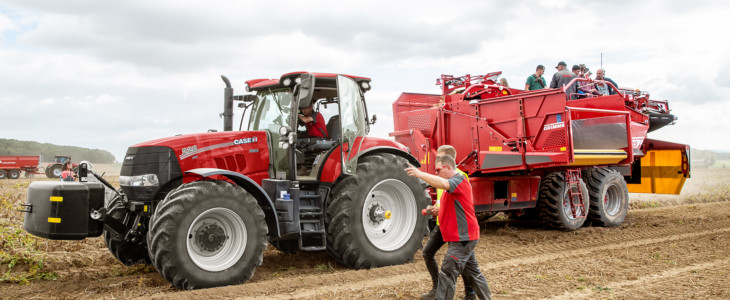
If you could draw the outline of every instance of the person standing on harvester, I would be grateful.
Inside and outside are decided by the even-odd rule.
[[[431,231],[428,239],[422,251],[422,255],[428,271],[432,280],[432,289],[427,293],[420,297],[425,300],[434,299],[438,285],[439,266],[435,259],[436,252],[445,244],[441,232],[437,218],[436,225]],[[436,157],[447,155],[455,159],[456,157],[456,151],[454,147],[450,145],[441,145],[437,150]],[[471,282],[467,279],[465,274],[461,273],[464,280],[465,295],[464,299],[469,300],[477,298],[473,290]],[[442,189],[437,189],[437,199],[435,205],[426,208],[432,215],[438,217],[440,203],[444,190]],[[457,168],[456,171],[462,175],[468,180],[468,175]]]
[[[404,170],[408,175],[422,179],[429,185],[446,191],[442,197],[438,216],[443,240],[449,244],[448,249],[443,261],[438,280],[438,287],[436,292],[435,299],[454,299],[456,280],[463,271],[473,284],[473,288],[477,296],[481,299],[492,299],[486,279],[481,272],[474,251],[479,239],[479,226],[475,215],[472,197],[472,188],[467,178],[457,172],[454,158],[449,156],[439,156],[435,160],[436,175],[425,173],[412,166]]]

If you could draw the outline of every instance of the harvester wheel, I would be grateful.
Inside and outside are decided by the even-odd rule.
[[[565,178],[565,172],[555,172],[546,176],[541,182],[538,199],[540,210],[540,218],[543,223],[554,228],[566,230],[576,230],[582,226],[586,220],[589,198],[586,186],[581,178],[577,186],[568,187]],[[577,196],[571,198],[571,191],[575,193],[580,192],[584,203],[582,207]]]
[[[10,179],[18,179],[20,176],[20,170],[9,170],[7,174],[7,177]]]
[[[46,174],[48,178],[60,178],[62,171],[62,165],[60,164],[55,164],[47,168]]]
[[[0,170],[0,179],[4,179],[7,178],[7,171],[5,170]]]
[[[224,181],[198,181],[182,185],[170,193],[160,202],[151,218],[147,241],[153,264],[165,279],[179,289],[194,289],[239,284],[244,283],[253,276],[256,267],[262,263],[263,253],[267,246],[267,236],[268,230],[263,211],[253,196],[242,188]]]
[[[103,234],[107,247],[114,257],[127,266],[138,264],[149,264],[151,263],[146,246],[143,242],[138,242],[126,241],[123,236],[106,226],[104,226]],[[127,225],[128,225],[135,220],[125,220],[127,210],[122,203],[120,197],[115,195],[115,197],[109,197],[110,201],[105,204],[109,215],[113,218],[125,223]]]
[[[627,214],[629,197],[626,182],[619,172],[606,168],[597,168],[585,172],[584,179],[587,183],[590,197],[590,208],[588,217],[592,223],[609,227],[614,227],[622,224]]]
[[[360,158],[357,167],[356,174],[344,178],[334,187],[333,198],[326,209],[327,251],[344,266],[357,269],[401,264],[412,260],[416,251],[421,248],[423,238],[428,232],[427,227],[428,217],[424,217],[419,213],[431,202],[426,190],[425,183],[413,177],[409,177],[403,170],[408,167],[407,161],[403,158],[390,154],[379,153]]]

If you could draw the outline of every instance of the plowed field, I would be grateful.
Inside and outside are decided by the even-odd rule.
[[[500,215],[494,217],[482,227],[480,242],[476,250],[478,260],[495,299],[533,299],[538,298],[571,299],[677,298],[730,299],[730,208],[730,170],[696,170],[681,196],[632,195],[631,208],[624,224],[618,228],[586,227],[574,232],[566,232],[544,229],[533,223],[509,220]],[[410,264],[358,271],[345,269],[326,253],[311,253],[283,254],[270,247],[265,251],[263,263],[249,282],[243,285],[182,292],[173,288],[150,266],[127,267],[117,262],[107,250],[101,237],[74,242],[47,241],[29,236],[22,231],[22,215],[13,210],[24,201],[29,179],[0,181],[0,239],[0,280],[0,298],[16,299],[27,298],[139,298],[192,299],[206,298],[329,299],[392,299],[399,298],[414,299],[430,289],[430,281],[419,251]],[[457,297],[463,296],[462,287],[457,287]]]

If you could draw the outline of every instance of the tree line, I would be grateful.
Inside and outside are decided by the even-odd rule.
[[[46,143],[41,143],[33,141],[23,141],[12,139],[0,139],[0,156],[6,155],[19,156],[32,156],[41,155],[44,162],[52,161],[55,155],[70,156],[74,162],[85,160],[95,163],[104,164],[115,162],[115,158],[111,152],[105,150],[84,148],[73,146],[63,146]]]

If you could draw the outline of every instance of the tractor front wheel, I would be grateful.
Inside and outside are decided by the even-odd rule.
[[[168,194],[159,204],[150,221],[150,227],[147,238],[150,256],[154,265],[164,278],[174,286],[181,289],[194,289],[239,284],[244,283],[252,277],[256,267],[262,263],[264,251],[267,245],[267,228],[263,211],[252,195],[240,187],[223,181],[198,181],[184,184]]]
[[[538,199],[540,210],[540,218],[543,223],[554,228],[566,230],[576,230],[582,226],[586,220],[589,203],[589,198],[586,186],[582,179],[580,179],[577,186],[570,186],[566,180],[564,172],[554,172],[546,176],[542,181],[540,186]],[[581,197],[570,195],[580,193]]]
[[[587,171],[584,177],[587,183],[590,197],[590,208],[588,217],[593,223],[609,227],[613,227],[621,225],[627,215],[629,198],[627,185],[623,177],[620,173],[614,170],[606,168],[597,168]]]
[[[412,260],[416,251],[422,247],[422,241],[427,232],[428,218],[420,215],[420,211],[425,208],[430,201],[424,185],[419,179],[408,176],[403,170],[408,167],[406,159],[390,154],[375,154],[360,158],[355,175],[346,177],[337,184],[333,191],[333,199],[326,209],[327,249],[343,266],[356,269],[401,264]]]
[[[103,236],[106,243],[107,247],[114,257],[127,266],[138,264],[151,264],[147,248],[143,241],[135,242],[126,240],[122,234],[116,232],[107,226],[104,226]],[[127,215],[127,210],[121,201],[121,197],[115,195],[112,199],[105,204],[108,212],[109,216],[121,222],[125,223],[125,225],[131,226],[134,221],[131,215]]]

